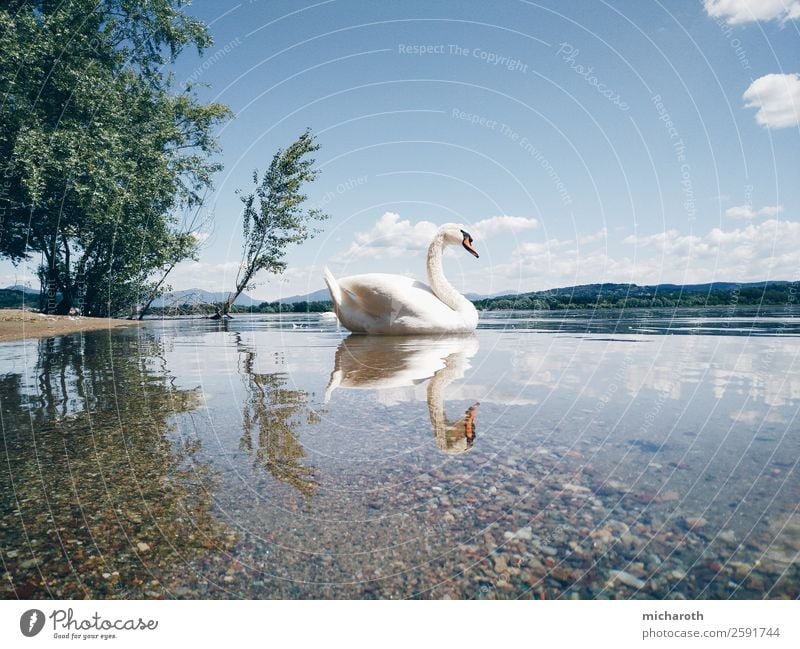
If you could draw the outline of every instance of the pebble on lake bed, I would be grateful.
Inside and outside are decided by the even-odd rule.
[[[721,532],[717,536],[717,538],[727,543],[736,543],[736,536],[734,530],[726,530]]]
[[[533,534],[532,527],[529,526],[518,529],[516,532],[505,532],[503,537],[507,540],[525,540],[529,541],[533,539]]]
[[[613,585],[615,581],[636,589],[641,589],[645,587],[646,582],[623,570],[610,570],[610,577],[608,581],[609,586]]]

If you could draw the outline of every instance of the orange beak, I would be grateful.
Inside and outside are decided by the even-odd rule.
[[[469,238],[465,237],[462,242],[463,247],[469,252],[477,258],[479,258],[479,254],[474,248]]]

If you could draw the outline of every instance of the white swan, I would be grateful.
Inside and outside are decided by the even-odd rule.
[[[405,276],[379,273],[350,276],[336,280],[326,267],[325,278],[339,321],[350,331],[360,333],[401,335],[408,334],[464,333],[474,331],[478,322],[478,315],[474,305],[456,290],[444,276],[442,268],[442,255],[444,247],[459,244],[476,257],[480,256],[472,245],[472,237],[457,224],[444,224],[438,231],[428,249],[427,262],[427,273],[430,286]]]

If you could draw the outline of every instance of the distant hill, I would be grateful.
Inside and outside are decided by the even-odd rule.
[[[20,284],[9,286],[2,290],[13,291],[19,291],[27,294],[31,294],[38,295],[40,292],[38,288],[36,289]]]
[[[39,303],[38,297],[40,292],[31,290],[27,287],[21,286],[12,286],[4,289],[0,289],[0,308],[19,308],[23,306],[28,307],[38,307]]]
[[[201,289],[188,289],[167,293],[153,302],[152,308],[175,307],[187,304],[192,305],[199,305],[220,302],[227,298],[228,292],[212,292]],[[14,285],[0,290],[0,308],[18,308],[24,306],[38,308],[39,304],[38,298],[40,290],[20,285]],[[255,300],[248,295],[243,293],[237,299],[235,304],[242,307],[257,306],[261,301]]]
[[[297,295],[280,299],[276,301],[286,304],[294,304],[300,302],[329,301],[331,299],[330,294],[327,288],[325,288],[303,295]]]
[[[230,292],[213,292],[195,288],[169,292],[154,301],[152,305],[155,309],[167,306],[178,306],[184,304],[194,305],[208,303],[216,303],[224,301],[228,296]],[[253,306],[258,305],[261,301],[255,300],[243,292],[235,302],[236,305],[243,306]]]
[[[722,282],[688,285],[663,284],[644,286],[633,284],[591,284],[552,289],[534,292],[510,294],[489,298],[473,300],[479,309],[515,309],[519,310],[536,309],[610,308],[637,307],[769,305],[799,303],[797,295],[800,283],[784,281],[749,282],[748,283]]]
[[[688,293],[709,293],[715,291],[732,291],[736,289],[763,288],[767,286],[784,286],[791,283],[787,281],[764,281],[760,282],[743,283],[731,282],[719,282],[683,285],[671,284],[646,285],[642,286],[634,284],[592,284],[550,289],[543,291],[520,294],[526,296],[545,294],[559,295],[564,294],[580,295],[591,294],[613,295],[624,294],[635,296],[647,294],[683,292]]]

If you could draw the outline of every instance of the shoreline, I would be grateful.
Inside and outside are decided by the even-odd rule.
[[[87,331],[94,331],[133,325],[138,325],[142,322],[136,320],[48,315],[41,314],[37,312],[19,309],[0,309],[0,343],[36,338],[51,337]]]

